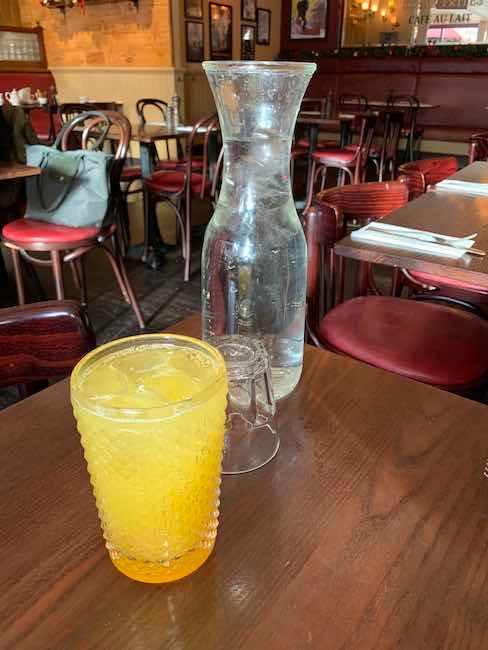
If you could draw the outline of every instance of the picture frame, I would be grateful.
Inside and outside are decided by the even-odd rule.
[[[290,39],[325,39],[327,35],[328,0],[290,0]]]
[[[270,45],[271,19],[271,10],[267,9],[257,8],[257,36],[256,41],[258,45]]]
[[[256,0],[241,0],[241,20],[244,21],[256,22],[257,17],[257,13]]]
[[[210,58],[216,60],[228,60],[232,59],[232,6],[223,4],[211,3],[209,5],[209,21],[210,43]]]
[[[201,63],[204,59],[204,26],[203,22],[191,21],[186,21],[186,58],[187,62],[196,63]]]
[[[186,19],[198,19],[203,20],[203,0],[184,0],[184,11]]]
[[[241,24],[241,60],[255,60],[256,31],[256,25],[251,25]]]

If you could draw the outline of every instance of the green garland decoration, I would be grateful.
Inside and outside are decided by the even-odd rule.
[[[488,44],[478,44],[474,45],[448,45],[438,46],[434,45],[412,46],[373,46],[351,48],[351,47],[332,50],[293,51],[293,50],[281,51],[279,59],[284,60],[292,60],[313,61],[330,58],[358,58],[375,57],[379,58],[398,57],[415,57],[419,58],[440,57],[488,57]]]

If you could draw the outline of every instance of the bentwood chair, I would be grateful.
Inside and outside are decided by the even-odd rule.
[[[412,200],[420,196],[427,191],[428,187],[437,183],[457,172],[458,168],[457,158],[451,156],[426,159],[419,160],[399,166],[398,170],[398,174],[407,177],[410,192],[408,200]]]
[[[168,103],[162,100],[153,98],[141,98],[136,103],[136,111],[141,125],[155,123],[163,125],[167,124]],[[183,160],[183,150],[178,139],[176,141],[177,153],[177,157],[176,161],[171,159],[169,140],[165,140],[166,154],[166,160],[160,159],[156,144],[152,144],[153,167],[156,169],[175,169],[175,163]],[[152,114],[156,119],[150,119]]]
[[[28,394],[37,383],[69,375],[75,365],[95,344],[95,337],[87,321],[86,315],[79,304],[73,301],[48,301],[8,308],[0,309],[0,386],[18,385],[22,395]]]
[[[379,147],[371,146],[369,155],[376,169],[377,177],[380,182],[384,180],[386,176],[391,180],[395,179],[396,171],[396,163],[398,155],[398,148],[403,122],[404,114],[400,111],[388,111],[382,114],[382,139]]]
[[[109,128],[111,132],[111,137],[116,143],[116,150],[110,169],[110,182],[111,188],[107,216],[108,225],[103,227],[69,227],[29,218],[21,218],[7,224],[2,231],[2,239],[6,247],[10,249],[12,256],[19,304],[25,304],[26,298],[20,261],[21,257],[34,265],[51,267],[53,272],[57,299],[62,301],[65,296],[62,265],[67,262],[71,267],[75,283],[80,289],[82,305],[87,302],[85,282],[84,261],[86,255],[97,248],[102,250],[107,257],[124,298],[131,306],[141,329],[145,327],[144,319],[130,284],[120,249],[117,230],[117,216],[120,202],[119,183],[130,139],[131,127],[126,117],[122,113],[93,111],[79,115],[63,127],[59,135],[62,150],[68,150],[71,134],[81,128],[81,142],[83,149],[88,146],[102,148]],[[31,253],[49,252],[49,260]]]
[[[402,136],[406,138],[407,144],[406,144],[404,160],[412,162],[414,160],[416,151],[418,150],[423,133],[423,129],[417,125],[417,121],[420,102],[415,96],[407,95],[391,95],[387,100],[387,105],[393,109],[398,108],[402,108],[404,113],[404,122],[402,130]]]
[[[358,185],[348,185],[329,189],[318,193],[314,200],[314,204],[326,211],[330,210],[335,211],[337,221],[343,223],[345,228],[349,223],[352,227],[359,227],[388,215],[406,204],[408,200],[408,187],[404,178],[396,181],[362,183]],[[379,293],[374,280],[373,266],[369,264],[362,264],[359,268],[357,278],[357,290],[361,293],[368,289]],[[335,285],[333,274],[335,265],[333,248],[326,253],[326,257],[331,258],[329,266],[330,277],[328,283],[331,290]],[[342,296],[344,279],[342,265],[338,265],[338,287]]]
[[[182,251],[184,262],[184,280],[189,281],[190,276],[192,221],[192,199],[197,198],[203,199],[211,190],[215,170],[210,169],[208,152],[210,136],[218,127],[218,119],[215,113],[201,119],[195,124],[189,136],[184,166],[171,170],[157,171],[144,181],[144,185],[147,192],[147,199],[149,203],[146,213],[148,215],[154,212],[155,204],[159,202],[164,202],[171,207],[175,214],[181,231]],[[204,132],[204,150],[201,169],[197,172],[194,166],[193,155],[195,139]],[[148,224],[144,224],[147,229]]]
[[[470,393],[485,387],[488,374],[488,323],[475,315],[446,306],[388,296],[370,296],[356,297],[336,306],[323,315],[320,310],[325,301],[323,294],[330,265],[325,263],[324,248],[329,249],[343,234],[344,217],[340,209],[317,202],[304,215],[304,226],[308,249],[307,299],[308,307],[307,319],[308,333],[315,344],[394,373],[453,392]],[[453,340],[457,349],[453,354]]]
[[[469,143],[468,158],[469,164],[478,161],[488,161],[488,132],[473,134],[470,138]]]
[[[338,169],[343,174],[339,174],[339,185],[344,184],[344,177],[346,173],[352,184],[357,184],[364,180],[365,171],[370,149],[374,135],[377,118],[375,114],[358,114],[356,120],[359,125],[359,133],[358,142],[345,148],[326,148],[315,151],[312,155],[312,167],[307,195],[306,206],[310,205],[313,197],[315,184],[320,176],[321,181],[319,189],[323,190],[325,186],[327,169],[332,168]]]

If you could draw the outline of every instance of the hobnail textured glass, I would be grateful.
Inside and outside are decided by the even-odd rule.
[[[190,338],[159,335],[133,337],[105,345],[85,357],[78,365],[72,375],[71,386],[72,403],[107,548],[114,565],[129,577],[146,582],[163,582],[178,579],[192,572],[206,560],[214,546],[218,526],[220,482],[227,388],[223,358],[210,346]],[[162,341],[171,346],[193,347],[218,360],[215,380],[209,388],[184,402],[163,404],[158,408],[125,409],[105,408],[101,399],[82,392],[80,379],[102,356],[153,344],[160,346]]]

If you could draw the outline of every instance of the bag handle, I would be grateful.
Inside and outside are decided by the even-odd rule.
[[[44,197],[41,184],[42,178],[42,173],[36,177],[37,190],[40,204],[42,208],[45,212],[53,212],[59,208],[67,197],[80,173],[80,168],[83,163],[83,172],[85,168],[85,155],[80,156],[74,175],[71,178],[65,189],[65,191],[58,196],[48,208]],[[50,152],[44,154],[39,166],[44,171],[50,156]]]

